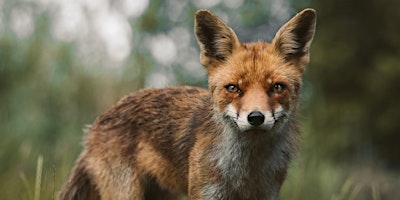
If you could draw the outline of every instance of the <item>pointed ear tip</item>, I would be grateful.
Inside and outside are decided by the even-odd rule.
[[[312,13],[316,14],[316,10],[312,8],[306,8],[301,11],[302,12]]]
[[[317,13],[315,9],[311,8],[307,8],[303,10],[298,14],[304,15],[308,15],[306,16],[310,17],[316,18]]]
[[[212,15],[210,11],[206,9],[199,9],[196,13],[195,15],[197,19],[197,17],[200,17],[206,15]]]

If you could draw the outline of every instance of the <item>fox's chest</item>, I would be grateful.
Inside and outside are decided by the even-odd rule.
[[[231,157],[223,157],[219,158],[217,166],[220,173],[221,181],[217,183],[210,183],[203,188],[202,193],[204,199],[276,199],[279,192],[279,187],[275,181],[275,172],[268,163],[270,161],[264,161],[263,164],[252,162],[252,156],[244,155],[236,155]]]
[[[220,174],[219,174],[222,181],[218,183],[212,183],[203,188],[203,195],[206,199],[218,197],[224,199],[275,199],[279,191],[279,187],[276,183],[276,175],[278,171],[285,167],[286,163],[288,162],[282,154],[281,156],[281,147],[272,145],[267,140],[254,142],[243,138],[232,135],[222,139],[221,143],[215,150],[212,155],[213,159]],[[268,148],[259,147],[260,143],[259,142],[265,143],[263,146]]]

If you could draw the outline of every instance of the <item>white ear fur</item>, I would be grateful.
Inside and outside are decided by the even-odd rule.
[[[299,62],[304,65],[308,64],[309,58],[309,49],[314,35],[316,23],[316,11],[312,9],[305,9],[296,15],[280,28],[275,37],[272,43],[278,52],[288,61],[294,61]]]
[[[209,11],[207,10],[200,10],[196,13],[195,24],[195,33],[200,47],[201,53],[201,61],[204,66],[208,65],[210,61],[219,61],[223,62],[234,50],[240,43],[236,35],[233,30],[220,19]]]

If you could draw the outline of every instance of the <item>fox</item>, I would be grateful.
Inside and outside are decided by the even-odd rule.
[[[316,25],[316,10],[308,8],[296,14],[279,29],[270,43],[265,41],[248,43],[240,42],[234,30],[210,11],[203,9],[197,11],[195,15],[194,30],[200,50],[200,62],[206,70],[208,79],[208,89],[191,86],[172,86],[161,89],[148,88],[140,90],[124,97],[107,111],[96,118],[85,134],[84,147],[61,190],[58,195],[58,199],[116,199],[120,200],[137,199],[169,199],[214,200],[277,199],[291,160],[295,157],[300,142],[299,109],[303,73],[309,62],[310,46],[313,39]]]

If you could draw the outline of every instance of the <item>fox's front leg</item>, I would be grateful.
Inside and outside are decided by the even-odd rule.
[[[208,176],[211,174],[203,173],[202,173],[200,169],[196,168],[194,169],[189,174],[189,180],[188,195],[189,199],[194,200],[216,200],[227,199],[223,197],[222,191],[219,185],[219,183],[214,181],[212,177]]]
[[[219,171],[216,167],[216,163],[212,155],[213,147],[208,145],[214,143],[210,140],[202,138],[198,140],[194,146],[190,155],[189,161],[188,188],[188,195],[189,199],[194,200],[211,200],[224,199],[221,188],[221,176],[219,175]]]

